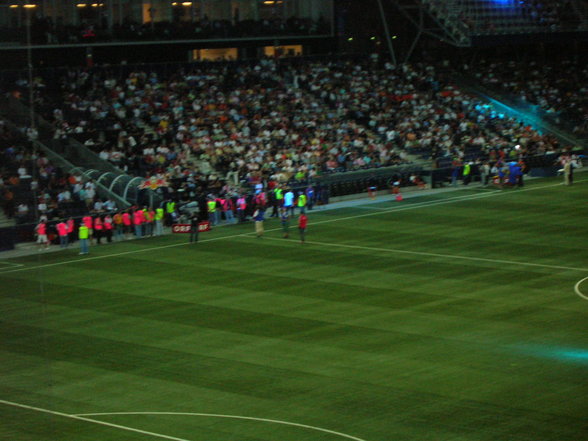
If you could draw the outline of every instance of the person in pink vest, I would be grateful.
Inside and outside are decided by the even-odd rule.
[[[66,223],[68,236],[68,244],[71,243],[75,240],[75,236],[74,232],[75,228],[75,221],[70,217],[67,221]]]
[[[137,238],[141,238],[142,236],[142,226],[144,215],[143,216],[143,211],[140,209],[138,209],[134,211],[133,216],[133,222],[135,229],[135,234]]]
[[[43,218],[36,227],[35,231],[37,235],[37,242],[39,245],[39,249],[43,248],[43,246],[47,249],[48,249],[50,245],[48,240],[47,231],[47,226],[46,222]]]
[[[94,220],[94,235],[96,242],[97,245],[100,245],[104,227],[102,219],[100,216],[96,216]]]
[[[241,195],[237,200],[237,211],[239,222],[245,222],[246,212],[247,205],[245,196]]]
[[[113,230],[114,226],[113,225],[113,219],[110,214],[107,214],[104,218],[103,222],[104,230],[104,236],[105,236],[108,243],[112,243]]]
[[[63,248],[67,248],[69,242],[68,237],[68,228],[67,224],[63,221],[60,221],[56,226],[60,242],[60,247]]]
[[[126,210],[122,215],[122,219],[123,227],[126,238],[127,239],[129,239],[132,232],[132,221],[130,213]]]
[[[88,229],[88,242],[90,243],[92,242],[93,232],[93,220],[91,216],[87,215],[82,218],[82,222]]]
[[[224,213],[226,222],[229,223],[235,223],[234,212],[234,203],[231,197],[227,196],[223,199],[221,199],[221,203],[222,209]]]

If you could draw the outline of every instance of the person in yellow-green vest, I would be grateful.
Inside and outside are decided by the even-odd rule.
[[[463,167],[462,178],[463,176],[463,185],[467,185],[470,183],[471,177],[471,163],[467,162],[466,162]]]
[[[165,205],[166,219],[166,226],[170,226],[173,224],[174,220],[174,214],[176,210],[176,204],[173,200],[168,200]]]
[[[151,215],[151,211],[146,207],[144,207],[143,212],[144,217],[144,221],[143,228],[144,228],[143,233],[144,236],[152,236],[153,234],[153,222],[154,220]]]
[[[164,210],[164,209],[160,207],[155,210],[155,236],[161,236],[163,233]]]
[[[283,206],[284,195],[282,186],[278,186],[274,191],[276,200],[279,208]]]
[[[217,225],[219,222],[219,211],[217,208],[217,203],[215,199],[214,198],[210,198],[207,202],[207,206],[209,215],[209,218],[211,225]]]
[[[303,192],[298,196],[297,205],[301,214],[305,213],[307,202],[307,197],[305,193]]]
[[[87,226],[83,223],[81,223],[79,227],[78,234],[79,241],[80,243],[80,253],[78,254],[83,255],[88,254],[89,250],[89,230]]]

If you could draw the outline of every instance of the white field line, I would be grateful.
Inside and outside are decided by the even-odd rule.
[[[13,266],[18,267],[23,267],[24,265],[22,264],[10,262],[2,260],[0,260],[0,264]],[[1,271],[1,267],[0,269]]]
[[[533,187],[508,191],[497,190],[489,193],[459,196],[439,201],[432,201],[412,204],[408,206],[400,207],[392,207],[392,208],[376,212],[337,218],[314,222],[308,224],[314,225],[354,219],[379,215],[388,212],[396,212],[447,204],[458,202],[488,198],[494,196],[516,194],[528,191],[541,190],[564,185],[561,183],[537,187]],[[585,180],[575,182],[585,182]]]
[[[102,421],[90,418],[84,416],[68,414],[43,408],[36,407],[14,402],[4,400],[0,400],[0,404],[3,404],[9,406],[21,408],[34,411],[53,415],[65,418],[82,421],[95,424],[109,427],[126,431],[133,432],[157,438],[170,440],[173,441],[190,441],[190,440],[147,431],[135,428]]]
[[[365,210],[369,210],[386,211],[388,210],[388,208],[380,207],[376,207],[369,205],[359,205],[357,206],[349,207],[349,208]]]
[[[474,200],[501,195],[517,194],[522,192],[540,190],[564,185],[561,183],[533,187],[509,191],[499,191],[477,195],[467,195],[436,201],[417,203],[402,207],[395,206],[389,209],[374,212],[319,221],[309,222],[310,225],[316,225],[372,216],[377,216],[384,213],[410,210],[465,201],[470,200]],[[47,264],[0,271],[0,274],[12,273],[16,272],[60,266],[72,263],[76,263],[121,256],[138,253],[154,251],[182,246],[191,245],[186,242],[147,248],[99,256],[88,257],[72,260]],[[237,234],[208,239],[199,240],[199,243],[203,243],[248,236],[252,233]],[[267,229],[266,232],[281,231],[281,228]],[[575,181],[578,182],[584,182],[587,180]]]
[[[146,435],[158,438],[176,441],[190,441],[185,439],[139,429],[94,419],[88,417],[95,416],[134,415],[158,415],[189,416],[232,419],[254,421],[297,427],[330,434],[356,441],[364,441],[366,440],[343,433],[310,425],[279,420],[235,415],[203,413],[185,412],[118,412],[96,413],[70,414],[23,404],[5,400],[0,400],[0,404],[34,411],[71,419],[82,421]]]
[[[98,416],[121,415],[161,415],[184,416],[206,417],[245,420],[254,421],[277,424],[297,427],[326,433],[340,437],[350,439],[356,441],[366,441],[364,440],[344,433],[309,425],[273,419],[251,417],[236,415],[217,414],[205,413],[181,412],[110,412],[108,413],[91,413],[79,414],[75,416]]]
[[[574,289],[575,293],[583,299],[586,300],[588,300],[588,296],[582,293],[579,288],[582,283],[587,280],[588,280],[588,277],[586,277],[582,279],[575,284]]]
[[[345,244],[310,241],[306,240],[304,244],[321,245],[319,246],[331,247],[355,249],[372,251],[385,252],[400,254],[416,255],[430,257],[436,257],[449,259],[475,261],[513,265],[527,266],[552,269],[556,269],[576,271],[588,272],[588,268],[582,268],[533,263],[517,261],[498,259],[483,258],[455,255],[447,254],[412,251],[398,249],[373,247]],[[289,241],[280,238],[264,237],[264,240],[270,240],[281,241],[287,243],[293,243],[293,241]]]

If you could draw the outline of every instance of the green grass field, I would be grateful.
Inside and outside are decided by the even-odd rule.
[[[310,213],[307,243],[301,246],[293,228],[291,240],[282,240],[277,221],[266,221],[266,237],[255,239],[252,224],[218,228],[202,235],[198,245],[188,245],[185,234],[91,248],[91,255],[81,258],[75,249],[0,262],[0,439],[19,441],[107,441],[111,440],[242,441],[588,441],[588,281],[574,286],[588,275],[587,181],[566,188],[553,179],[530,182],[524,190],[491,191],[473,188],[392,202]]]

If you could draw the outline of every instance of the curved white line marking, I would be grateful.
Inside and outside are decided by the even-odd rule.
[[[21,408],[71,419],[87,422],[99,425],[137,433],[153,437],[174,441],[191,441],[186,439],[148,431],[127,426],[120,425],[80,416],[65,413],[23,404],[4,400],[0,400],[0,404]]]
[[[587,280],[588,280],[588,277],[585,277],[576,283],[574,287],[574,290],[577,295],[586,300],[588,300],[588,296],[582,293],[579,288],[582,283],[583,282]]]
[[[161,415],[184,416],[190,416],[205,417],[218,418],[237,419],[272,423],[297,427],[318,431],[357,441],[366,441],[366,440],[346,434],[314,426],[291,422],[264,418],[251,417],[236,415],[215,414],[207,413],[179,412],[108,412],[106,413],[90,413],[76,414],[77,417],[106,416],[119,415]]]

